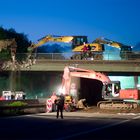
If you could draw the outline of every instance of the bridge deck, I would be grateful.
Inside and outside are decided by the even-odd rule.
[[[63,71],[64,67],[67,66],[73,66],[82,68],[87,69],[92,69],[96,71],[107,72],[125,72],[140,73],[140,60],[107,60],[74,60],[52,60],[40,59],[42,60],[37,60],[35,65],[32,65],[30,69],[23,69],[22,71],[55,71]]]

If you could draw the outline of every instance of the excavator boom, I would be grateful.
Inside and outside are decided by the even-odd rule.
[[[113,47],[121,49],[123,45],[124,46],[127,46],[119,42],[115,41],[102,37],[99,38],[96,38],[93,42],[93,43],[106,44]]]
[[[91,79],[95,79],[100,81],[104,84],[107,84],[111,82],[111,79],[110,81],[109,77],[102,73],[93,71],[94,70],[88,70],[80,68],[70,67],[69,68],[71,72],[70,73],[71,76],[85,78]],[[75,70],[76,71],[71,71],[71,70]]]
[[[92,70],[88,70],[80,68],[72,67],[68,67],[67,65],[64,69],[64,71],[62,83],[62,89],[64,89],[63,92],[64,90],[64,94],[68,94],[69,96],[69,92],[71,84],[71,79],[72,77],[85,78],[98,80],[102,82],[104,84],[109,84],[111,81],[108,76],[107,76],[102,73],[96,72]]]
[[[36,48],[48,42],[61,42],[68,43],[72,41],[73,37],[71,36],[56,36],[48,35],[44,37],[38,40],[40,41],[36,44],[32,44],[28,49],[28,51],[32,51]]]

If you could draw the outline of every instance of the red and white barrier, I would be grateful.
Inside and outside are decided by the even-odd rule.
[[[50,98],[46,100],[46,111],[47,113],[52,112],[52,102],[51,98]]]

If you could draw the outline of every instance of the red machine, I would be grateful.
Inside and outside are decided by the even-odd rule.
[[[80,68],[72,67],[68,67],[68,66],[64,68],[64,71],[62,83],[63,93],[67,95],[71,95],[74,96],[77,101],[80,99],[78,94],[82,94],[77,92],[79,92],[78,89],[84,90],[83,87],[79,87],[81,86],[79,81],[77,82],[74,81],[73,78],[76,77],[79,79],[82,78],[87,79],[94,80],[101,83],[101,87],[100,85],[101,90],[99,91],[98,92],[96,88],[98,88],[94,82],[94,85],[90,85],[94,87],[94,89],[91,93],[92,87],[89,88],[91,89],[87,91],[84,95],[85,99],[87,96],[88,100],[93,97],[92,94],[96,92],[96,94],[101,94],[102,98],[102,99],[100,98],[97,103],[97,105],[101,108],[113,109],[116,108],[135,108],[137,107],[137,103],[140,98],[140,90],[136,89],[121,89],[120,85],[120,81],[111,81],[109,78],[109,77],[102,73],[93,71],[94,70],[88,70]],[[88,83],[83,83],[87,90],[88,88]],[[89,93],[87,92],[90,92],[90,96]],[[87,95],[88,93],[88,97]]]
[[[132,99],[139,100],[140,98],[140,90],[134,89],[121,89],[120,92],[120,98],[123,99]]]

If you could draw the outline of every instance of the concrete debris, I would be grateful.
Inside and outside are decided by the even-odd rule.
[[[32,65],[36,64],[36,60],[34,59],[35,60],[27,59],[29,60],[19,62],[15,60],[16,61],[10,61],[4,62],[1,69],[4,70],[20,70],[26,68],[26,69],[30,69]]]

